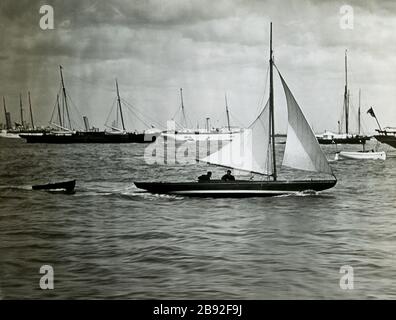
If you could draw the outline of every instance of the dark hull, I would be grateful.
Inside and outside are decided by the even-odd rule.
[[[336,184],[336,180],[282,181],[245,181],[225,182],[217,180],[208,182],[176,182],[172,183],[160,182],[134,182],[138,188],[146,190],[152,193],[163,194],[171,194],[187,196],[204,197],[236,197],[240,198],[249,197],[260,197],[277,196],[287,194],[293,194],[305,191],[321,191],[332,188]]]
[[[20,136],[25,139],[27,143],[35,143],[58,144],[88,143],[150,143],[156,141],[156,136],[142,133],[111,134],[104,132],[77,132],[70,134],[57,134],[45,133],[42,135],[29,135],[21,134]]]
[[[32,186],[32,189],[35,190],[45,190],[49,191],[54,190],[63,190],[67,192],[73,192],[75,187],[76,181],[77,180],[73,180],[69,181],[56,183],[52,183],[41,185],[36,185]]]
[[[396,136],[394,135],[375,135],[374,137],[379,141],[382,143],[384,143],[389,145],[395,148],[396,148]]]
[[[371,137],[363,136],[355,136],[357,137],[339,138],[329,139],[321,138],[317,138],[319,144],[329,144],[327,145],[334,144],[363,144],[367,141],[370,140]]]

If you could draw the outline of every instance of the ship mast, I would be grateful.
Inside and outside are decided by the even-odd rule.
[[[225,98],[226,110],[227,120],[228,130],[231,131],[230,126],[229,110],[228,107],[227,96],[225,93]]]
[[[63,74],[62,72],[63,68],[64,67],[60,66],[60,73],[61,77],[62,89],[64,101],[64,107],[66,108],[66,112],[68,120],[69,125],[69,129],[73,129],[71,127],[71,123],[70,118],[69,111],[67,103],[67,98],[66,91],[64,83]]]
[[[23,111],[22,99],[22,95],[20,93],[20,112],[21,122],[21,126],[24,127]]]
[[[359,101],[358,116],[358,133],[360,136],[361,128],[361,89],[359,89]]]
[[[344,100],[345,116],[346,134],[350,133],[349,132],[349,96],[348,87],[347,68],[347,50],[345,50],[345,83]]]
[[[5,98],[3,95],[3,103],[4,111],[6,122],[6,129],[11,129],[9,128],[8,128],[7,113]]]
[[[28,91],[28,95],[29,105],[30,114],[32,129],[34,129],[35,128],[33,118],[33,116],[31,102],[30,91]]]
[[[273,170],[273,174],[272,175],[275,182],[277,180],[276,161],[275,138],[274,117],[274,96],[273,89],[274,91],[273,84],[273,59],[272,38],[272,23],[271,21],[270,28],[270,61],[269,59],[270,67],[270,84],[269,103],[269,107],[270,129],[270,133],[272,145]]]
[[[58,111],[59,123],[61,127],[63,127],[62,116],[60,107],[59,98],[59,94],[57,94],[57,107]]]
[[[184,127],[187,128],[187,123],[185,111],[183,97],[183,92],[181,87],[180,89],[181,105],[182,110],[182,114],[184,123]]]
[[[117,98],[118,103],[121,119],[123,130],[124,132],[125,130],[125,128],[123,115],[122,110],[120,97],[118,83],[116,78],[116,82]]]

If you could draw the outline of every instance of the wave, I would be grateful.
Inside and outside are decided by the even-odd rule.
[[[9,189],[10,190],[32,190],[32,186],[30,185],[0,185],[0,190],[5,190]]]
[[[150,200],[163,199],[168,199],[177,200],[184,199],[183,197],[174,195],[154,194],[144,191],[133,186],[113,188],[96,186],[94,187],[82,187],[77,190],[78,195],[83,196],[112,196],[119,197],[127,199],[146,199]]]
[[[275,198],[290,197],[302,197],[319,196],[320,194],[321,193],[313,190],[305,190],[300,192],[287,194],[276,196],[275,197]]]

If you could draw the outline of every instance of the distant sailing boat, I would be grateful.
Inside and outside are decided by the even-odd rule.
[[[386,153],[383,151],[365,150],[365,145],[363,142],[362,146],[363,150],[361,151],[341,151],[336,153],[334,161],[335,160],[345,159],[360,160],[386,160]],[[361,128],[361,91],[359,88],[359,97],[358,120],[358,134],[360,134]]]
[[[66,91],[62,70],[64,69],[60,65],[61,89],[57,96],[57,99],[50,122],[54,126],[58,129],[38,135],[21,134],[21,137],[25,139],[29,143],[67,144],[78,143],[150,143],[155,141],[160,134],[159,132],[145,132],[141,133],[133,132],[126,132],[121,105],[121,100],[117,81],[116,80],[117,103],[118,109],[121,115],[122,123],[122,129],[113,127],[113,132],[101,131],[95,128],[91,129],[87,117],[83,115],[83,119],[85,130],[75,130],[72,124],[72,120],[69,108],[69,97]],[[57,117],[59,123],[55,123]]]
[[[348,68],[347,51],[345,51],[345,79],[344,98],[343,111],[345,119],[345,133],[340,132],[337,134],[326,130],[323,134],[316,135],[317,138],[320,144],[363,144],[372,137],[365,136],[360,134],[360,115],[359,118],[359,134],[355,135],[349,133],[349,122],[350,100],[350,92],[348,88]],[[339,122],[339,131],[341,131],[341,127]]]
[[[5,125],[6,127],[0,131],[0,137],[3,138],[20,138],[18,131],[12,129],[11,114],[7,110],[5,98],[3,95],[3,105],[5,117],[6,124]]]
[[[137,187],[153,193],[159,193],[206,197],[243,197],[272,196],[296,193],[309,190],[320,191],[332,188],[337,181],[328,162],[326,157],[321,149],[315,136],[285,81],[277,68],[286,96],[288,113],[288,132],[283,161],[284,166],[323,174],[333,177],[325,180],[278,180],[275,151],[273,66],[274,67],[272,44],[272,22],[270,32],[270,83],[269,100],[260,114],[250,127],[248,131],[219,150],[200,161],[216,165],[259,174],[267,177],[267,180],[257,181],[247,180],[225,181],[217,180],[201,182],[134,182]],[[241,143],[247,152],[241,152]]]
[[[239,128],[232,128],[230,124],[229,110],[228,106],[227,97],[225,97],[227,124],[227,128],[220,128],[212,129],[210,126],[210,118],[206,118],[206,129],[192,129],[188,128],[188,124],[185,109],[183,95],[183,91],[180,87],[181,110],[182,116],[181,130],[167,131],[162,133],[162,136],[176,141],[177,142],[185,142],[208,141],[232,141],[242,130]]]
[[[3,105],[6,122],[6,129],[0,131],[0,138],[21,138],[20,136],[21,134],[34,135],[39,135],[46,131],[45,129],[39,129],[35,127],[33,119],[32,105],[31,100],[30,91],[28,91],[28,97],[30,116],[30,127],[25,121],[23,116],[23,112],[22,93],[19,97],[20,117],[20,123],[15,123],[15,127],[13,128],[11,120],[11,114],[7,110],[5,97],[3,95]]]

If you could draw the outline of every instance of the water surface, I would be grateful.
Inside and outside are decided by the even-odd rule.
[[[134,144],[120,145],[29,145],[20,140],[0,139],[0,297],[5,299],[14,298],[115,298],[138,299],[146,298],[191,299],[273,299],[396,298],[396,193],[394,188],[396,180],[396,158],[390,153],[386,161],[346,161],[330,162],[339,180],[335,188],[319,194],[266,198],[232,199],[199,199],[184,197],[152,195],[138,190],[133,184],[133,180],[192,180],[210,168],[204,164],[163,166],[146,164],[143,157],[145,145]],[[36,183],[77,178],[76,194],[72,195],[32,191],[29,186]],[[39,288],[39,268],[45,264],[53,266],[55,273],[55,290],[44,291]],[[342,290],[339,285],[340,267],[348,264],[354,268],[354,290]],[[334,158],[334,146],[324,146],[329,158]],[[216,176],[222,176],[224,169],[210,167]],[[357,149],[349,145],[347,149]]]

